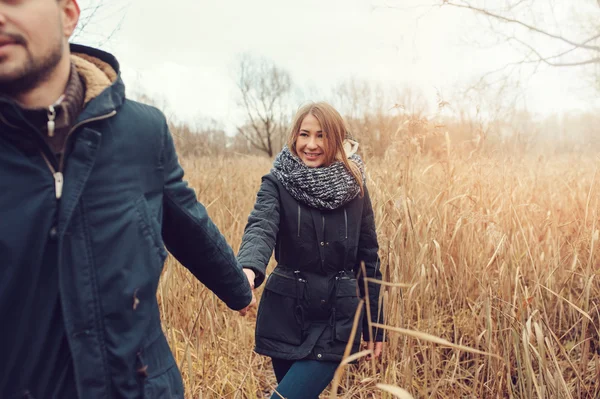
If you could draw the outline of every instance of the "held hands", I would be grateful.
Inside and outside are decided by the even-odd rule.
[[[370,360],[372,356],[375,359],[379,358],[382,352],[383,348],[383,342],[367,342],[367,349],[372,350],[373,350],[373,354],[367,356],[367,360]]]
[[[372,356],[375,360],[380,357],[383,349],[383,342],[367,342],[367,349],[373,350],[373,354],[367,357],[368,361]],[[247,278],[249,283],[252,290],[254,290],[255,272],[250,269],[244,268],[243,270]],[[252,300],[250,304],[245,308],[239,311],[241,316],[245,316],[248,312],[250,308],[255,307],[257,302],[253,291],[252,294]]]
[[[253,270],[245,268],[243,268],[243,272],[245,273],[249,283],[252,290],[254,290],[255,286],[254,287],[255,276],[256,278],[255,273]]]
[[[255,272],[250,269],[248,269],[244,268],[243,270],[247,278],[250,285],[251,289],[254,290]],[[256,307],[257,301],[255,296],[254,291],[252,291],[252,300],[250,304],[248,306],[243,309],[239,310],[239,314],[244,317],[248,312],[250,308],[255,307]]]
[[[372,356],[372,358],[376,359],[380,357],[383,349],[383,342],[367,342],[367,349],[372,350],[373,354],[368,356],[367,359],[370,360]],[[252,290],[254,290],[255,272],[250,269],[244,268],[243,270],[247,278],[249,283]],[[252,300],[250,304],[245,308],[239,311],[240,315],[244,316],[248,313],[249,309],[256,306],[257,301],[253,291],[252,293]]]

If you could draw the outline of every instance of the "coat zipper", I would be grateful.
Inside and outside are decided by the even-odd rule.
[[[348,220],[346,208],[344,208],[345,227],[345,239],[349,238],[348,237]]]
[[[324,240],[320,243],[323,244],[321,247],[321,268],[324,273],[325,271],[325,265],[324,267],[325,259],[325,250],[324,246],[328,244],[325,238],[325,218],[323,214],[321,214],[322,218],[322,240]]]
[[[61,199],[64,185],[64,173],[63,175],[65,154],[69,138],[74,131],[83,125],[89,123],[106,119],[116,115],[117,111],[114,110],[107,114],[82,121],[72,127],[67,134],[63,147],[58,170],[54,168],[46,155],[42,151],[41,154],[54,178],[55,182],[55,191],[56,199]],[[54,121],[51,117],[50,111],[48,114],[49,119],[48,122],[48,133],[51,138],[54,133]],[[52,134],[50,134],[51,123],[52,125]],[[53,109],[51,105],[48,110]]]
[[[300,203],[298,203],[297,214],[298,225],[297,232],[297,237],[300,237],[300,233],[301,219],[301,210]]]
[[[55,193],[56,199],[60,199],[62,196],[63,187],[64,183],[64,177],[62,172],[60,171],[56,171],[44,153],[42,152],[41,154],[53,176],[55,181]]]
[[[55,130],[55,126],[56,112],[55,106],[58,106],[63,101],[65,97],[63,93],[60,97],[54,104],[49,106],[47,112],[47,119],[48,117],[47,128],[48,136],[52,138],[53,137],[54,137]]]
[[[48,119],[47,124],[47,128],[48,136],[50,137],[54,137],[55,125],[56,111],[53,105],[52,105],[48,107],[47,115]]]

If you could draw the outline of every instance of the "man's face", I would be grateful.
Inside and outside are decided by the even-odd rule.
[[[0,92],[13,93],[23,92],[34,87],[47,79],[62,59],[69,55],[64,50],[68,42],[68,38],[75,26],[76,20],[72,21],[70,0],[0,0]]]

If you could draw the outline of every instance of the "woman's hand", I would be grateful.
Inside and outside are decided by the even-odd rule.
[[[374,351],[372,356],[376,359],[379,358],[382,352],[383,348],[383,342],[368,342],[367,345],[367,349]],[[370,360],[371,356],[370,354],[368,357],[367,355],[367,359]]]
[[[252,290],[254,290],[255,286],[255,278],[256,276],[254,271],[250,269],[244,268],[243,269],[244,273],[245,273],[249,283]]]

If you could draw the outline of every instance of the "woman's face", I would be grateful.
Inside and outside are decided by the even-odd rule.
[[[300,131],[295,143],[296,151],[300,159],[309,167],[319,167],[323,165],[325,161],[324,142],[324,133],[322,132],[320,123],[312,114],[308,114],[303,120],[300,127]]]

